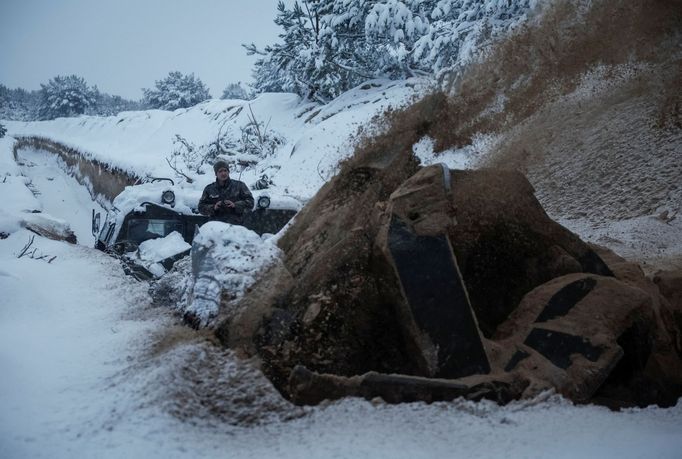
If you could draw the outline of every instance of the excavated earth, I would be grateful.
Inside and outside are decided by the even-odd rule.
[[[446,91],[429,96],[402,111],[388,114],[382,133],[361,143],[356,153],[302,211],[279,244],[286,256],[267,272],[216,330],[221,341],[241,355],[259,359],[265,373],[284,395],[301,404],[352,395],[396,401],[488,398],[504,402],[552,388],[573,400],[619,406],[675,403],[682,394],[682,258],[678,215],[682,201],[682,4],[677,0],[599,1],[558,1],[539,18],[490,51],[485,58],[452,81]],[[452,171],[439,166],[421,167],[411,147],[426,135],[433,139],[438,150],[469,146],[483,158],[477,171]],[[578,238],[644,224],[631,234],[639,243],[626,247],[608,235],[590,244]],[[662,233],[670,235],[666,250],[657,254],[645,249]]]

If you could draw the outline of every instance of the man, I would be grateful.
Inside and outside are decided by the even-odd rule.
[[[254,205],[254,199],[248,188],[243,182],[236,180],[231,180],[229,176],[229,165],[225,162],[219,159],[214,165],[214,170],[216,177],[216,181],[206,186],[200,199],[198,207],[201,214],[211,217],[211,220],[216,220],[232,224],[243,224],[243,214],[252,210]]]

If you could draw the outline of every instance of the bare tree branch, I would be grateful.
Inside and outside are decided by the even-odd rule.
[[[35,236],[31,235],[28,242],[22,249],[17,257],[18,258],[22,258],[26,253],[34,242]]]
[[[183,177],[187,180],[188,183],[193,183],[193,179],[179,169],[176,165],[172,164],[170,160],[167,158],[165,158],[168,164],[174,172]]]
[[[35,235],[31,235],[28,241],[17,256],[17,258],[21,258],[25,256],[32,259],[40,260],[44,260],[50,263],[55,260],[57,256],[50,256],[46,254],[37,254],[38,250],[37,248],[30,249],[35,239]]]

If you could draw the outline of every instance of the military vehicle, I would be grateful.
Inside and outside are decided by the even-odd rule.
[[[95,248],[115,255],[126,261],[127,271],[139,278],[158,277],[171,268],[174,262],[187,255],[197,228],[207,222],[209,218],[198,213],[196,208],[201,194],[200,190],[175,184],[171,178],[153,178],[147,183],[127,187],[115,198],[112,206],[101,224],[101,215],[93,210],[92,219],[92,234],[96,237]],[[255,208],[244,215],[244,226],[260,235],[276,233],[283,228],[302,207],[301,202],[292,197],[257,189],[254,193]],[[173,240],[164,251],[167,256],[160,260],[146,259],[140,255],[140,246],[149,240],[168,238]]]

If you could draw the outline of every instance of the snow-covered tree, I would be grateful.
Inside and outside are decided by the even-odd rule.
[[[366,38],[382,51],[375,62],[377,70],[392,77],[401,78],[407,76],[412,76],[416,67],[412,61],[410,52],[415,41],[428,30],[428,20],[424,9],[427,5],[417,2],[405,2],[398,0],[387,0],[373,4],[364,20]]]
[[[252,156],[261,159],[273,154],[277,149],[286,142],[283,136],[269,128],[269,121],[266,123],[258,119],[250,104],[247,113],[248,122],[240,128],[241,134],[240,138],[235,146],[238,153],[242,153],[248,156]]]
[[[0,83],[0,119],[15,119],[11,115],[11,96],[9,88]]]
[[[38,119],[38,110],[40,99],[40,91],[28,91],[22,88],[10,89],[0,83],[0,119],[27,121],[32,121]]]
[[[100,92],[95,85],[89,88],[81,80],[76,83],[72,81],[64,82],[70,77],[58,77],[53,80],[40,91],[28,91],[22,88],[10,89],[0,83],[0,119],[27,121],[52,118],[59,116],[71,116],[75,114],[100,115],[107,116],[114,115],[122,111],[137,110],[142,109],[141,101],[131,101],[118,96]],[[74,99],[82,99],[79,95],[85,93],[86,103],[74,104],[79,107],[78,110],[72,110],[70,105],[61,108],[61,104],[66,104]],[[68,86],[70,90],[63,99],[58,99],[55,94],[66,94],[63,88]],[[52,110],[53,105],[61,109],[61,111]],[[60,91],[55,91],[55,86],[59,86]],[[84,111],[80,111],[84,107]]]
[[[427,31],[414,44],[412,51],[412,60],[433,72],[438,72],[469,61],[474,57],[481,42],[510,30],[526,18],[527,11],[535,7],[536,0],[440,0],[435,2],[430,14],[431,24]]]
[[[225,154],[231,151],[235,148],[235,143],[232,139],[229,130],[224,131],[220,129],[214,140],[204,144],[196,144],[177,133],[173,142],[175,147],[171,154],[165,159],[178,178],[183,178],[189,183],[193,183],[195,175],[201,175],[205,172],[201,169],[204,165],[213,163],[218,156]]]
[[[524,19],[537,0],[299,0],[288,9],[281,1],[278,5],[275,23],[281,27],[280,42],[260,50],[253,45],[245,45],[249,53],[259,55],[254,72],[256,81],[254,87],[259,91],[291,91],[323,102],[368,79],[380,77],[397,79],[425,73],[430,74],[455,67],[471,59],[479,44],[512,28]]]
[[[315,65],[318,49],[316,45],[319,31],[319,16],[314,8],[318,1],[313,1],[313,6],[304,1],[305,11],[297,1],[290,10],[281,0],[277,7],[277,14],[274,22],[284,30],[280,37],[283,42],[266,47],[264,51],[259,51],[253,44],[245,46],[249,55],[255,54],[263,56],[257,60],[254,75],[256,80],[255,87],[262,92],[290,91],[314,97],[315,87],[310,83],[308,74]]]
[[[171,71],[165,79],[155,81],[155,89],[143,89],[144,99],[144,103],[147,107],[168,110],[191,107],[210,98],[209,91],[204,84],[199,78],[195,78],[194,74],[184,75],[178,71]]]
[[[79,115],[85,113],[88,108],[95,106],[98,95],[98,91],[96,87],[89,88],[83,78],[75,75],[57,76],[50,80],[45,84],[41,84],[40,97],[40,104],[38,108],[38,114],[41,119],[53,119],[59,117],[66,117]]]
[[[248,100],[252,99],[252,95],[250,90],[240,82],[235,83],[229,83],[224,89],[220,99],[231,99]]]
[[[0,84],[0,108],[3,108],[8,107],[11,99],[10,92],[9,88],[2,84]]]
[[[291,8],[287,8],[283,2],[279,2],[275,22],[284,30],[280,37],[283,42],[266,47],[262,52],[252,45],[245,45],[249,54],[257,54],[261,56],[256,63],[254,87],[259,91],[291,91],[315,100],[325,102],[361,82],[373,76],[364,71],[364,67],[367,63],[367,54],[365,45],[359,46],[356,40],[364,36],[362,29],[362,18],[368,4],[374,2],[359,0],[304,0],[295,2]]]
[[[123,97],[116,95],[112,95],[105,93],[100,93],[95,107],[90,111],[88,113],[96,115],[108,116],[115,115],[123,111],[127,111],[140,110],[142,107],[142,103],[138,101],[133,101],[125,99]]]

